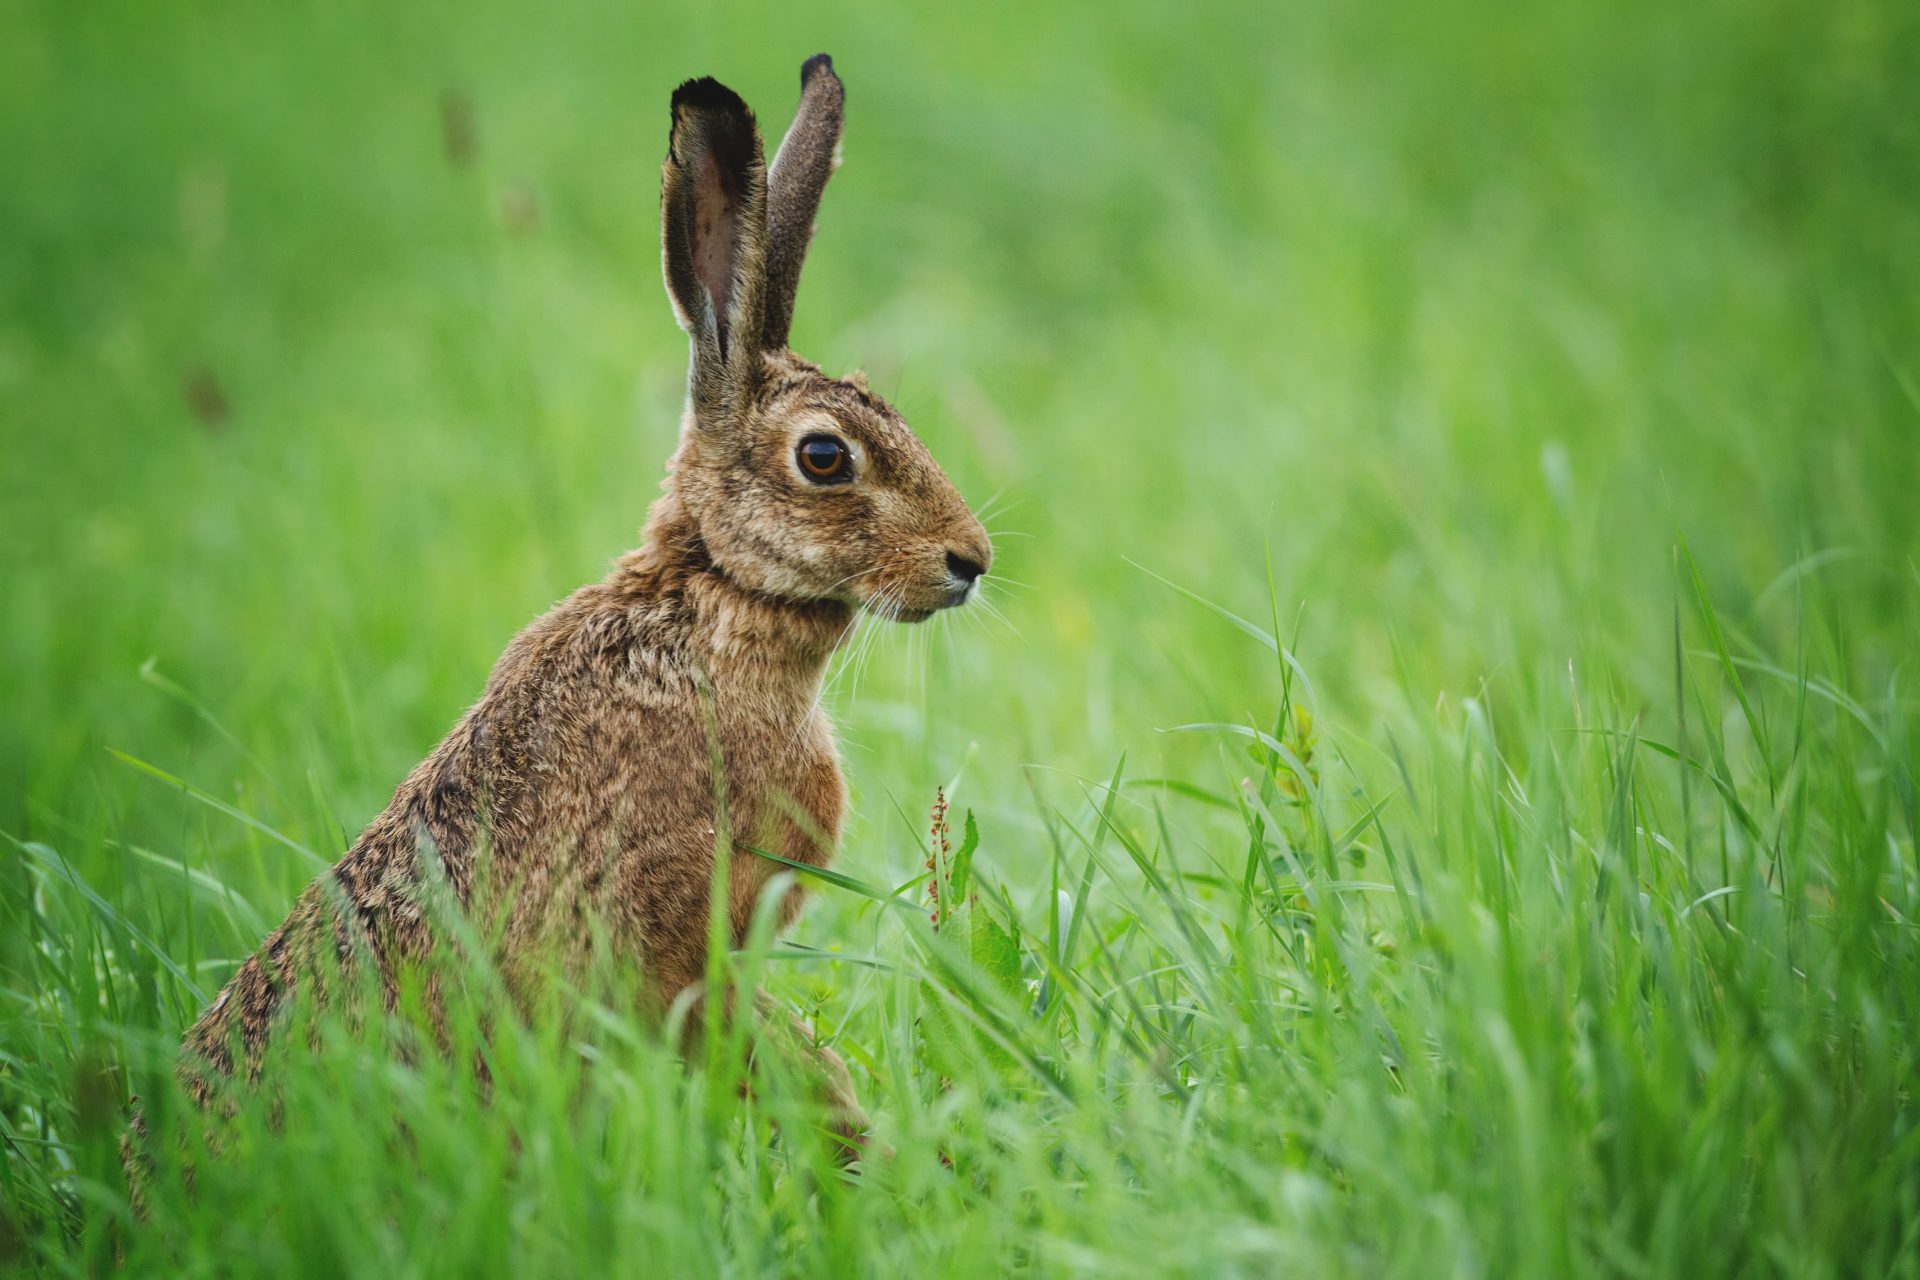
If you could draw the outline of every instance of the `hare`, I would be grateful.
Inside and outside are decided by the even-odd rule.
[[[664,281],[679,324],[690,337],[689,389],[677,448],[637,549],[526,628],[498,659],[480,699],[397,789],[391,802],[243,965],[186,1035],[180,1076],[205,1107],[239,1069],[253,1077],[289,993],[315,978],[314,955],[345,965],[369,956],[392,1001],[395,968],[435,948],[428,879],[442,882],[463,911],[505,921],[492,944],[505,974],[557,942],[598,936],[640,967],[649,1003],[662,1010],[704,978],[716,851],[727,838],[815,866],[831,860],[847,799],[831,726],[818,701],[825,665],[865,612],[908,623],[969,601],[992,563],[989,537],[922,443],[859,375],[834,379],[787,348],[794,298],[820,198],[838,159],[845,94],[827,54],[803,63],[799,111],[769,168],[751,110],[713,78],[690,79],[674,91],[661,205]],[[777,863],[744,852],[729,859],[726,917],[738,946]],[[843,1132],[856,1137],[866,1126],[839,1058],[816,1049],[823,1084]],[[798,886],[778,903],[783,928],[802,905]]]

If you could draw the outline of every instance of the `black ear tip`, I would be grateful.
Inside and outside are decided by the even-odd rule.
[[[834,76],[833,62],[829,54],[822,52],[812,56],[803,63],[800,74],[801,85],[803,89],[809,84],[816,74],[823,72],[830,76]]]
[[[711,110],[731,113],[748,114],[748,108],[739,95],[712,77],[701,77],[683,81],[672,94],[671,107],[676,114],[684,108],[692,110]]]

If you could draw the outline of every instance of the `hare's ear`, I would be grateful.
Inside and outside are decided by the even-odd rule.
[[[670,148],[663,166],[662,219],[664,277],[680,323],[692,340],[692,381],[697,400],[713,402],[758,367],[764,321],[766,218],[766,173],[761,143],[751,111],[734,92],[709,77],[684,82],[673,94]]]
[[[790,331],[795,295],[823,189],[840,159],[839,148],[843,125],[844,91],[829,56],[823,52],[808,59],[801,68],[801,99],[796,115],[774,158],[769,178],[768,232],[766,258],[765,343],[772,350],[785,346]]]

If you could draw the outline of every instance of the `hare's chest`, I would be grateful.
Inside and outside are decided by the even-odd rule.
[[[744,941],[774,877],[790,871],[783,863],[760,855],[761,850],[793,862],[824,867],[833,859],[847,798],[830,727],[823,714],[811,709],[804,719],[778,735],[747,733],[722,744],[723,790],[726,818],[734,836],[735,855],[730,870],[729,917],[737,943]],[[804,876],[783,895],[777,906],[777,926],[784,929],[798,913],[806,885]]]
[[[832,858],[846,804],[846,792],[830,724],[820,710],[810,707],[798,718],[785,724],[750,721],[722,734],[717,762],[727,816],[737,839],[797,861],[824,867]]]

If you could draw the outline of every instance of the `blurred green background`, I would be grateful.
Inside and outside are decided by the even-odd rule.
[[[312,871],[256,832],[116,759],[124,751],[332,856],[457,717],[514,631],[633,544],[675,436],[687,353],[659,283],[657,197],[671,88],[712,73],[755,105],[771,146],[792,112],[802,58],[830,50],[849,91],[845,162],[829,189],[801,293],[793,345],[837,373],[864,367],[996,530],[996,607],[913,631],[875,627],[832,684],[856,810],[840,866],[892,885],[920,868],[913,832],[940,782],[980,815],[1008,882],[1030,895],[1044,883],[1040,795],[1068,803],[1115,769],[1230,789],[1246,763],[1214,737],[1162,732],[1188,722],[1261,723],[1281,696],[1272,655],[1155,574],[1281,633],[1312,677],[1324,752],[1377,761],[1480,701],[1509,745],[1570,750],[1584,696],[1673,734],[1676,628],[1695,592],[1674,551],[1684,537],[1728,632],[1757,646],[1792,633],[1801,583],[1823,584],[1831,677],[1906,725],[1920,602],[1920,8],[1909,3],[1042,5],[76,5],[3,0],[0,37],[0,832],[58,847],[98,890],[219,977],[252,941],[222,934],[118,849],[132,843],[207,869],[274,918]],[[813,943],[846,937],[851,908],[825,897],[798,928]],[[24,903],[37,883],[12,846],[0,854],[0,891]],[[30,974],[20,932],[0,960]]]

